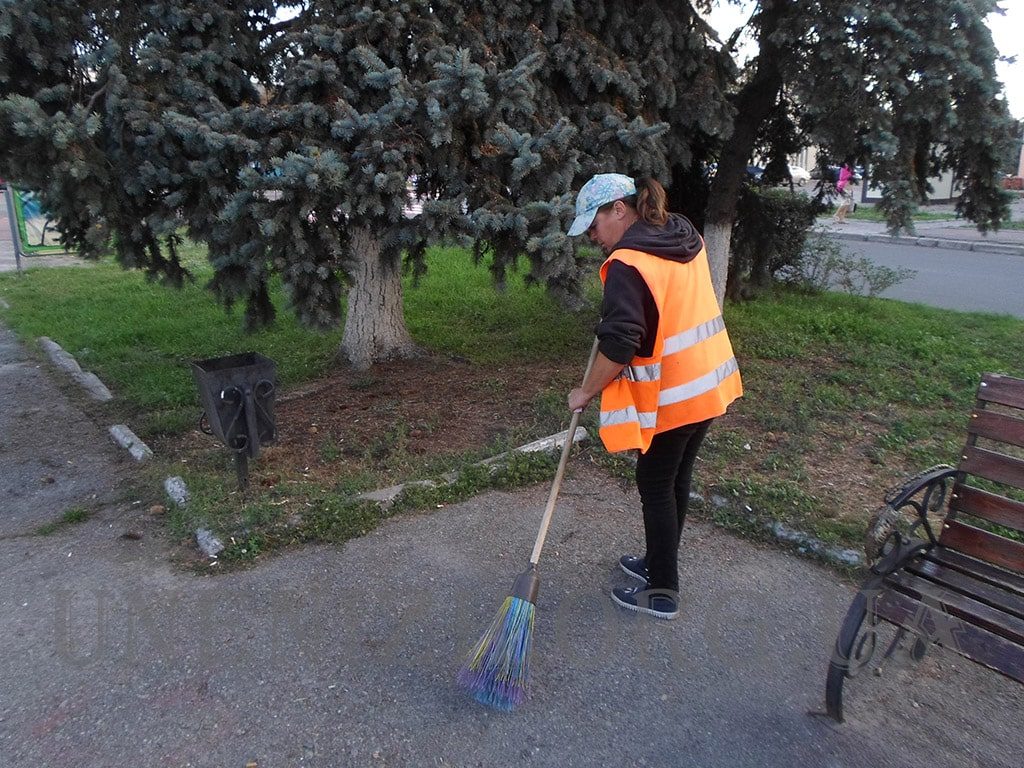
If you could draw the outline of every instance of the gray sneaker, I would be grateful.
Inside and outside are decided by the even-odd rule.
[[[677,594],[671,590],[663,589],[649,589],[646,584],[642,586],[625,588],[614,588],[611,593],[612,600],[617,604],[629,610],[648,614],[659,618],[669,620],[674,619],[679,615]]]
[[[620,558],[619,563],[621,569],[628,575],[646,584],[648,580],[648,573],[645,558],[628,555],[625,555]]]

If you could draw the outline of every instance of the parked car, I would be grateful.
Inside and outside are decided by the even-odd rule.
[[[764,173],[764,168],[756,165],[747,165],[746,171],[747,179],[755,183],[760,183]]]
[[[811,179],[811,175],[807,170],[800,166],[794,165],[789,165],[788,168],[790,176],[793,182],[799,186],[803,186]]]
[[[826,169],[825,179],[834,183],[838,181],[840,166],[836,165],[829,165]],[[863,166],[857,165],[852,168],[853,174],[851,181],[855,183],[862,181],[864,171]],[[822,178],[822,172],[819,166],[810,172],[810,179],[818,179]]]

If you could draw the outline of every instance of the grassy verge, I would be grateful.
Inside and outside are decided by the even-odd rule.
[[[861,205],[857,206],[855,211],[848,213],[847,218],[854,220],[878,222],[885,222],[886,218],[881,209],[876,206]],[[919,210],[912,215],[912,221],[919,222],[957,220],[956,213],[932,212]]]
[[[412,510],[433,509],[461,501],[486,490],[515,488],[549,479],[553,475],[556,459],[550,454],[514,454],[506,464],[490,467],[467,463],[458,470],[454,479],[432,487],[414,486],[407,488],[384,510],[375,502],[358,499],[354,490],[344,483],[328,485],[292,480],[262,488],[257,473],[253,487],[240,493],[228,473],[192,469],[183,473],[192,498],[185,507],[172,507],[167,517],[168,529],[173,536],[187,541],[199,527],[212,529],[226,547],[219,556],[219,562],[228,567],[249,563],[264,553],[302,543],[339,543],[367,533],[389,516]],[[198,567],[207,568],[211,563],[193,561]],[[159,483],[158,473],[153,473],[152,483]]]
[[[980,375],[985,370],[1024,376],[1024,323],[1014,318],[949,312],[890,301],[835,294],[809,298],[787,293],[773,298],[730,307],[727,317],[746,380],[746,394],[712,434],[704,456],[718,492],[742,499],[759,512],[814,532],[831,543],[857,544],[868,512],[879,504],[884,490],[905,475],[940,462],[956,463]]]
[[[342,331],[313,332],[298,325],[278,284],[271,294],[279,318],[273,327],[249,335],[242,332],[243,307],[223,308],[204,287],[213,274],[199,245],[184,247],[184,259],[196,279],[179,291],[148,280],[139,272],[125,272],[110,260],[82,268],[32,269],[24,276],[0,274],[0,294],[12,307],[2,317],[26,342],[41,336],[51,337],[109,385],[129,410],[137,432],[143,437],[178,432],[195,424],[198,402],[188,363],[194,360],[251,350],[275,359],[284,389],[322,375],[333,367]],[[542,289],[525,285],[521,271],[510,276],[506,290],[497,299],[487,268],[475,266],[465,250],[438,248],[430,254],[430,270],[417,287],[406,283],[406,320],[415,340],[426,348],[484,364],[559,360],[585,329],[590,317],[568,315]]]
[[[746,394],[710,433],[697,473],[699,489],[736,500],[734,509],[708,512],[724,525],[748,532],[758,531],[761,517],[781,520],[838,544],[857,544],[866,518],[886,488],[905,474],[938,462],[956,460],[980,373],[989,370],[1024,376],[1024,323],[1013,318],[951,312],[856,296],[779,294],[727,307],[726,318],[744,376]],[[290,316],[282,292],[274,291],[281,316],[277,327],[248,336],[241,334],[241,308],[226,312],[200,287],[209,274],[195,248],[197,284],[176,292],[104,263],[89,269],[32,270],[26,277],[0,276],[0,294],[10,306],[1,317],[23,337],[51,336],[109,383],[144,433],[157,434],[192,427],[198,406],[187,363],[193,359],[253,348],[276,359],[285,389],[330,370],[339,332],[320,334],[301,329]],[[427,508],[457,500],[482,489],[528,483],[550,475],[550,462],[514,463],[506,474],[481,473],[470,464],[501,445],[480,446],[440,462],[406,461],[401,435],[380,448],[391,462],[386,474],[355,456],[327,484],[302,477],[265,479],[255,465],[251,491],[236,494],[222,452],[213,453],[173,473],[184,474],[194,496],[189,508],[168,515],[171,531],[184,537],[199,525],[210,525],[229,545],[226,560],[244,562],[272,548],[302,541],[339,541],[366,531],[381,519],[373,508],[351,501],[354,493],[389,482],[456,470],[460,480],[440,489],[411,491],[394,509]],[[435,351],[471,360],[482,377],[496,367],[576,360],[588,349],[594,311],[569,316],[542,291],[513,274],[504,293],[495,294],[486,267],[474,267],[463,250],[437,249],[430,252],[428,274],[418,286],[407,285],[406,318],[415,341]],[[553,431],[561,414],[561,392],[538,391],[532,423],[537,431]],[[318,449],[331,461],[341,458],[340,447],[325,441]],[[613,471],[632,472],[627,462],[605,457]],[[587,290],[596,306],[599,285],[593,277]]]

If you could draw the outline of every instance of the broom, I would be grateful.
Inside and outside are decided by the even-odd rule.
[[[511,711],[524,700],[529,672],[529,660],[534,624],[536,599],[539,589],[537,565],[554,509],[558,493],[581,413],[577,410],[572,415],[560,459],[527,569],[516,578],[510,595],[506,598],[491,624],[467,657],[457,676],[458,683],[470,691],[478,702],[500,710]],[[598,349],[598,340],[595,338],[584,377],[584,383],[594,363]]]

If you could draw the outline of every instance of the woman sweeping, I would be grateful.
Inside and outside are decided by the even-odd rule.
[[[576,217],[567,233],[573,237],[585,233],[607,255],[599,273],[604,287],[601,321],[597,328],[599,349],[594,365],[582,386],[568,393],[569,410],[581,410],[600,393],[600,436],[609,452],[639,449],[635,479],[642,503],[646,550],[643,555],[623,555],[619,562],[623,571],[643,583],[633,588],[613,588],[611,598],[622,607],[670,620],[678,616],[678,553],[696,455],[713,419],[725,412],[729,404],[743,393],[740,375],[713,288],[703,239],[686,217],[666,212],[666,192],[655,179],[636,180],[621,174],[598,174],[584,184],[576,199]]]

